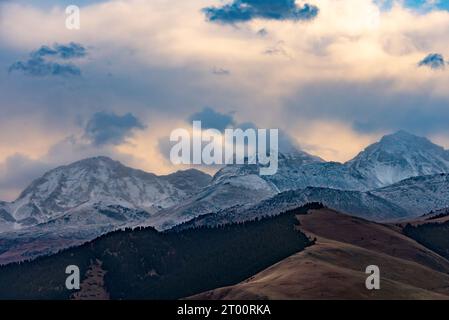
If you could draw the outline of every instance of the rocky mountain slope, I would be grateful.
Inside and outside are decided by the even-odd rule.
[[[145,225],[150,217],[160,211],[196,194],[210,182],[211,177],[198,170],[181,171],[165,176],[160,176],[127,167],[118,162],[105,157],[97,157],[80,161],[54,169],[35,181],[12,203],[0,202],[0,231],[2,235],[0,242],[0,264],[33,258],[43,254],[53,253],[63,248],[83,243],[111,231],[121,228]]]
[[[123,207],[144,210],[151,214],[163,208],[169,207],[186,198],[195,194],[209,183],[211,177],[197,170],[190,170],[165,176],[160,176],[127,167],[118,162],[106,157],[98,157],[83,160],[51,170],[36,180],[22,192],[18,199],[11,203],[3,203],[2,210],[7,213],[6,218],[11,217],[19,224],[30,225],[45,222],[78,207],[97,204],[108,205],[119,205]]]
[[[304,189],[287,191],[277,194],[254,205],[247,206],[243,205],[233,207],[213,213],[204,215],[178,225],[174,228],[182,229],[207,225],[212,226],[234,222],[239,222],[269,215],[273,215],[312,202],[320,202],[327,206],[348,214],[375,221],[394,221],[409,220],[420,216],[424,213],[428,213],[432,211],[439,212],[444,208],[449,207],[449,174],[438,174],[427,176],[410,178],[390,186],[369,191],[349,191],[326,188],[309,187]]]
[[[449,172],[449,152],[443,148],[433,143],[426,138],[413,135],[404,131],[399,131],[397,133],[385,136],[378,142],[371,145],[353,159],[345,164],[350,170],[358,172],[363,179],[369,181],[370,186],[381,187],[389,185],[411,177],[436,174]]]
[[[426,138],[415,136],[402,130],[393,134],[384,136],[380,141],[369,146],[353,159],[345,163],[327,162],[301,151],[280,152],[279,157],[279,170],[274,176],[261,176],[274,190],[281,192],[309,187],[331,188],[335,189],[365,191],[387,186],[408,178],[412,177],[442,173],[449,173],[449,151],[433,143]],[[232,178],[256,174],[260,171],[256,165],[225,166],[215,175],[214,182],[218,183],[228,181]]]
[[[295,190],[304,190],[302,198],[316,200],[321,197],[331,205],[339,203],[337,208],[349,212],[364,212],[363,206],[372,206],[374,213],[368,212],[367,217],[382,219],[389,214],[387,206],[398,205],[412,215],[424,207],[425,211],[441,208],[445,201],[444,189],[435,185],[434,177],[427,183],[419,180],[397,185],[394,190],[376,190],[411,177],[443,173],[449,173],[449,152],[423,138],[401,131],[384,137],[378,142],[368,147],[352,160],[344,164],[328,162],[298,150],[290,150],[279,154],[279,168],[277,174],[270,176],[259,176],[259,165],[229,165],[220,170],[211,181],[209,176],[194,169],[165,176],[160,176],[129,168],[108,158],[101,157],[84,160],[52,170],[33,182],[14,203],[0,203],[0,224],[5,228],[13,223],[17,225],[34,225],[45,222],[80,206],[87,207],[94,204],[107,205],[119,205],[126,208],[144,210],[153,216],[149,222],[162,227],[168,227],[203,214],[222,211],[238,206],[251,206],[286,191]],[[421,189],[431,191],[436,188],[442,192],[426,199],[427,206],[415,206],[423,201]],[[322,188],[349,191],[363,192],[375,189],[372,193],[340,193]],[[411,192],[407,204],[403,195],[405,189]],[[392,219],[405,213],[391,211]],[[336,192],[344,198],[331,200]],[[384,203],[384,198],[389,204]]]
[[[419,215],[429,211],[442,208],[447,205],[446,182],[444,176],[438,177],[438,173],[449,173],[449,152],[426,139],[401,131],[393,134],[385,136],[378,142],[368,147],[352,160],[345,163],[326,162],[302,152],[281,153],[279,159],[279,170],[274,176],[258,176],[258,165],[227,166],[216,174],[211,185],[207,187],[201,195],[186,200],[167,210],[153,221],[154,225],[163,228],[168,228],[178,223],[184,222],[196,216],[211,213],[217,213],[217,221],[226,221],[225,215],[238,215],[243,211],[246,216],[253,208],[259,212],[267,212],[278,205],[278,212],[290,207],[304,204],[310,201],[320,201],[333,208],[375,220],[386,220]],[[430,176],[407,181],[408,178],[420,177],[424,175]],[[278,200],[284,205],[279,207]],[[391,189],[388,187],[396,183]],[[235,201],[228,201],[234,197]],[[244,219],[242,216],[235,219]]]

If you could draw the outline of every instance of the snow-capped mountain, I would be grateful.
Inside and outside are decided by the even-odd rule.
[[[38,256],[54,253],[62,249],[73,246],[78,245],[112,231],[128,227],[134,227],[143,225],[150,216],[148,212],[138,209],[134,209],[123,207],[119,205],[87,204],[71,209],[64,213],[45,222],[39,224],[16,230],[6,230],[1,234],[0,245],[0,265],[11,262],[34,258]]]
[[[274,192],[281,192],[289,190],[303,189],[309,186],[318,187],[324,187],[348,190],[363,190],[367,188],[365,182],[357,176],[352,174],[350,170],[344,165],[334,162],[326,162],[320,158],[310,155],[303,151],[299,150],[290,150],[287,152],[280,152],[278,160],[278,170],[276,174],[269,176],[260,176],[260,184],[264,184],[271,188]],[[216,184],[227,182],[237,177],[243,178],[244,176],[255,175],[259,176],[259,165],[229,165],[220,170],[214,177],[213,182]]]
[[[334,162],[325,162],[312,156],[308,161],[299,162],[286,159],[282,153],[279,160],[279,169],[276,175],[262,177],[280,191],[303,189],[307,187],[328,188],[347,190],[366,191],[390,185],[411,177],[444,173],[449,173],[449,151],[433,143],[426,138],[413,135],[404,131],[399,131],[393,134],[384,136],[380,141],[369,146],[353,159],[343,164]]]
[[[204,226],[213,226],[230,223],[247,221],[267,216],[276,215],[286,211],[294,209],[308,203],[315,202],[322,203],[327,206],[346,213],[372,220],[382,220],[387,217],[390,219],[399,219],[407,215],[407,212],[402,208],[380,197],[369,192],[353,191],[348,191],[326,188],[307,187],[306,189],[285,191],[249,207],[239,207],[231,208],[212,214],[203,215],[179,225],[173,227],[174,229],[179,230],[195,227]]]
[[[269,183],[256,174],[248,174],[246,175],[228,177],[227,179],[216,182],[205,188],[195,196],[187,199],[174,206],[159,212],[148,219],[148,223],[158,229],[164,230],[173,227],[173,226],[204,214],[215,213],[234,207],[252,205],[278,194],[277,190]]]
[[[366,191],[386,186],[411,177],[441,173],[449,173],[449,152],[425,139],[402,131],[393,134],[385,136],[378,142],[369,146],[352,160],[344,164],[324,161],[303,151],[290,148],[279,153],[278,172],[272,176],[259,176],[259,165],[228,165],[217,172],[212,181],[208,175],[196,170],[190,170],[165,176],[160,176],[126,167],[117,162],[105,157],[90,158],[65,166],[54,169],[35,181],[12,203],[0,203],[0,221],[3,226],[16,222],[22,225],[32,225],[47,221],[80,206],[91,207],[95,204],[110,205],[119,205],[126,208],[143,210],[151,214],[161,212],[154,219],[161,223],[175,224],[202,214],[224,210],[237,206],[250,206],[285,191],[304,189],[308,187],[327,188],[349,191]]]
[[[210,185],[205,188],[196,195],[183,201],[176,205],[160,212],[148,220],[154,226],[160,229],[166,229],[172,227],[177,224],[187,221],[200,215],[222,211],[233,207],[253,205],[265,199],[267,199],[277,194],[282,190],[296,188],[296,183],[297,177],[293,175],[301,166],[323,163],[323,159],[310,155],[303,151],[289,148],[284,152],[280,152],[279,155],[277,181],[273,181],[271,176],[263,176],[259,175],[259,165],[255,164],[233,165],[228,165],[219,170],[215,175]]]
[[[198,170],[181,171],[165,176],[160,176],[127,167],[118,162],[105,157],[98,157],[83,160],[51,170],[35,181],[12,203],[0,202],[0,264],[27,259],[55,252],[66,247],[80,244],[117,229],[145,225],[150,217],[162,209],[173,206],[179,202],[196,194],[211,181],[211,177]]]
[[[3,238],[0,243],[0,261],[14,261],[14,254],[21,258],[26,257],[33,252],[33,256],[82,242],[118,228],[151,225],[159,229],[167,229],[190,220],[214,223],[245,220],[256,216],[273,214],[310,202],[320,202],[341,211],[373,220],[387,220],[418,216],[433,210],[449,207],[449,160],[449,152],[426,139],[401,131],[384,137],[378,142],[368,147],[352,160],[345,163],[326,162],[319,158],[295,149],[282,150],[279,154],[278,172],[272,176],[259,176],[259,165],[228,165],[217,172],[213,178],[197,170],[188,170],[165,176],[160,176],[127,167],[106,157],[91,158],[54,169],[35,181],[12,203],[0,202],[0,230]]]
[[[449,152],[443,148],[433,143],[426,138],[413,135],[404,131],[399,131],[397,133],[385,136],[378,142],[369,146],[352,160],[346,163],[346,166],[352,170],[359,173],[362,179],[366,180],[372,188],[387,186],[400,181],[411,177],[436,174],[449,172]]]
[[[294,149],[290,147],[286,150],[280,150],[278,157],[278,169],[277,176],[282,171],[286,171],[304,166],[309,164],[324,163],[324,160],[318,157],[309,154],[301,150]],[[216,173],[213,179],[214,184],[220,183],[236,177],[250,175],[259,175],[259,165],[255,164],[247,164],[243,165],[228,165],[224,167]],[[260,176],[266,180],[268,176]]]
[[[257,217],[273,215],[313,202],[321,202],[327,206],[352,215],[375,221],[387,221],[411,219],[432,211],[439,214],[441,208],[449,208],[449,174],[438,174],[427,176],[413,177],[387,187],[364,192],[326,188],[308,187],[304,189],[286,191],[268,196],[263,189],[251,192],[229,184],[221,185],[214,195],[207,194],[208,187],[199,192],[205,199],[201,200],[199,196],[187,206],[169,208],[152,215],[142,210],[125,208],[118,205],[82,205],[44,223],[13,232],[3,233],[0,242],[0,264],[20,260],[54,252],[64,247],[77,245],[119,228],[143,225],[152,225],[163,230],[173,227],[181,229],[197,226],[214,225],[251,220]],[[259,192],[264,195],[265,199],[257,200]],[[219,203],[226,208],[218,207]],[[244,199],[252,195],[252,199]]]
[[[408,216],[416,217],[429,212],[449,207],[449,174],[434,174],[436,175],[422,176],[409,178],[389,186],[371,191],[371,193],[384,199],[401,207],[406,211]]]
[[[152,213],[174,205],[183,199],[193,195],[210,182],[210,176],[197,170],[191,170],[180,172],[165,176],[160,176],[127,167],[118,162],[106,157],[98,157],[82,160],[66,166],[59,167],[46,173],[25,189],[16,201],[8,204],[4,203],[3,208],[17,223],[28,225],[45,222],[81,206],[91,207],[95,204],[110,205],[119,205],[126,208],[139,209]]]
[[[364,192],[311,187],[299,190],[292,190],[280,193],[251,206],[242,206],[229,208],[219,212],[198,217],[174,228],[179,230],[199,226],[212,226],[234,222],[240,222],[254,219],[258,217],[273,215],[313,202],[318,202],[342,212],[374,221],[393,221],[414,218],[433,211],[435,213],[447,212],[449,205],[449,174],[438,174],[434,175],[409,178],[393,185],[386,187]]]
[[[274,176],[261,176],[259,180],[264,180],[267,186],[278,192],[301,189],[308,187],[329,188],[344,190],[350,190],[365,191],[389,185],[411,177],[441,173],[449,173],[449,152],[425,138],[416,136],[404,131],[385,136],[378,142],[369,146],[353,159],[343,164],[334,162],[326,162],[321,159],[297,150],[279,154],[279,170]],[[213,179],[214,183],[218,183],[239,177],[257,174],[259,169],[256,165],[226,166],[217,173]]]
[[[189,220],[203,214],[228,212],[228,210],[242,212],[278,194],[288,191],[297,191],[298,200],[294,205],[303,205],[305,201],[322,201],[338,210],[354,214],[360,213],[371,219],[378,220],[401,217],[407,215],[401,206],[396,206],[395,202],[388,199],[378,198],[376,194],[366,194],[367,191],[387,186],[408,178],[423,175],[441,173],[449,173],[449,152],[425,139],[402,131],[385,136],[378,142],[368,147],[352,160],[346,163],[326,162],[305,152],[290,148],[285,152],[279,152],[278,172],[271,176],[259,176],[259,165],[228,165],[217,172],[210,185],[199,194],[161,212],[149,220],[157,227],[164,229]],[[414,215],[417,210],[410,210],[409,214]],[[339,202],[340,196],[345,199]]]
[[[82,244],[114,230],[148,225],[148,221],[153,216],[145,210],[125,207],[117,204],[93,203],[86,203],[77,207],[70,209],[63,213],[56,215],[44,222],[17,229],[5,227],[1,232],[0,243],[0,265],[12,262],[35,258],[42,255],[51,254],[65,248]]]

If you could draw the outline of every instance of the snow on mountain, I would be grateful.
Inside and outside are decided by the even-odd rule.
[[[318,157],[309,154],[303,151],[299,150],[293,150],[291,146],[287,151],[280,150],[278,157],[278,171],[275,175],[279,175],[281,171],[290,171],[291,168],[292,172],[297,168],[305,165],[317,163],[324,163],[324,160]],[[217,184],[235,177],[255,174],[259,176],[259,172],[260,166],[257,164],[246,164],[242,165],[227,165],[217,172],[213,179],[213,183]],[[260,177],[268,181],[267,177],[271,176],[262,176]]]
[[[151,225],[162,230],[170,228],[178,224],[189,220],[198,216],[210,213],[215,213],[232,207],[241,206],[246,206],[257,203],[273,196],[278,193],[271,185],[256,174],[247,174],[249,175],[234,176],[211,185],[204,189],[197,195],[184,201],[179,204],[165,210],[160,211],[157,215],[151,217],[146,221]]]
[[[385,136],[378,142],[371,145],[346,164],[350,169],[360,173],[362,179],[368,181],[372,188],[386,186],[411,177],[436,174],[439,173],[449,173],[449,152],[443,148],[433,143],[426,138],[413,135],[404,131]]]
[[[9,204],[5,202],[0,202],[0,232],[11,229],[14,227],[15,220],[14,217],[10,214],[9,210]]]
[[[321,159],[297,150],[279,154],[279,170],[274,176],[261,176],[273,190],[280,192],[291,190],[303,189],[308,187],[329,188],[344,190],[366,191],[392,184],[411,177],[441,173],[449,173],[449,152],[425,138],[416,136],[404,131],[385,136],[378,142],[369,146],[353,159],[344,164],[333,162],[326,162]],[[213,180],[217,183],[238,176],[257,174],[259,166],[253,165],[241,165],[239,166],[228,166],[219,171]]]
[[[212,226],[233,222],[240,222],[254,219],[260,217],[277,214],[303,205],[312,202],[320,202],[331,208],[356,216],[375,221],[394,221],[414,218],[430,212],[440,213],[442,208],[446,212],[449,205],[449,174],[438,174],[427,176],[413,177],[387,187],[365,192],[310,187],[299,190],[292,190],[280,193],[251,206],[242,206],[229,208],[216,213],[200,216],[174,228],[182,229],[207,225]]]
[[[87,240],[117,228],[151,225],[163,230],[189,220],[214,222],[239,221],[256,216],[278,213],[286,209],[313,201],[318,201],[341,211],[373,220],[388,220],[420,215],[449,206],[449,186],[447,175],[439,173],[449,173],[449,152],[427,140],[399,130],[368,147],[352,160],[344,164],[324,161],[297,149],[282,150],[279,154],[279,170],[274,176],[259,176],[259,165],[229,165],[219,170],[213,178],[197,170],[189,170],[165,176],[160,176],[127,167],[106,157],[92,158],[54,169],[35,181],[12,203],[0,202],[0,231],[6,238],[0,244],[0,252],[5,251],[11,243],[18,247],[11,252],[19,253],[31,243],[35,243],[34,252],[56,249],[73,242]],[[5,235],[5,230],[17,230]]]
[[[416,136],[404,131],[399,131],[393,134],[384,136],[380,141],[369,146],[353,159],[344,164],[332,162],[326,162],[311,158],[307,161],[293,161],[280,154],[278,174],[262,177],[281,192],[291,190],[303,189],[307,187],[330,188],[344,190],[366,191],[387,186],[411,177],[444,173],[449,173],[449,151],[433,143],[426,138]]]
[[[407,213],[408,216],[416,217],[429,212],[449,207],[449,174],[435,174],[437,175],[422,176],[409,178],[392,185],[379,189],[373,190],[371,193],[380,197],[403,208]]]
[[[296,177],[291,175],[302,166],[317,163],[324,163],[322,159],[308,154],[302,151],[289,148],[287,153],[279,153],[279,169],[276,175],[277,181],[271,178],[275,176],[260,176],[259,171],[260,167],[256,164],[228,165],[224,167],[216,173],[210,185],[205,188],[196,195],[181,202],[179,204],[162,211],[148,220],[151,225],[161,229],[166,229],[201,215],[220,211],[239,206],[249,206],[271,197],[277,194],[284,189],[296,188],[295,182]]]
[[[46,173],[25,189],[16,201],[7,205],[7,211],[19,224],[30,225],[47,221],[82,205],[113,204],[129,208],[140,209],[152,213],[171,206],[183,199],[193,195],[209,183],[211,177],[197,170],[190,170],[176,173],[166,176],[160,176],[127,167],[118,162],[106,157],[98,157],[82,160],[66,166],[59,167]]]
[[[350,170],[340,163],[330,162],[325,162],[321,159],[308,154],[299,150],[286,153],[283,152],[279,153],[278,170],[276,174],[269,176],[260,176],[261,180],[264,180],[266,185],[270,187],[273,191],[280,192],[305,188],[309,186],[320,187],[325,187],[348,190],[362,190],[366,189],[365,183],[358,177],[351,174]],[[218,172],[213,179],[214,183],[218,183],[242,176],[259,174],[259,165],[232,165],[225,167]]]
[[[61,215],[39,224],[16,230],[7,230],[1,234],[0,245],[0,265],[12,262],[35,258],[41,255],[51,254],[68,247],[78,245],[112,231],[128,227],[132,228],[138,226],[143,225],[150,216],[148,212],[138,209],[132,209],[116,205],[89,204],[88,203],[69,210]]]
[[[237,206],[250,206],[285,191],[304,189],[308,187],[327,188],[350,191],[366,191],[392,184],[410,177],[449,172],[449,152],[427,140],[402,131],[384,137],[378,142],[369,146],[354,159],[344,164],[328,162],[291,147],[279,153],[278,172],[272,176],[259,176],[259,165],[228,165],[217,172],[210,184],[210,177],[196,170],[181,172],[166,176],[159,176],[126,167],[117,162],[105,157],[92,158],[54,169],[32,183],[14,203],[0,204],[0,219],[6,224],[11,224],[13,220],[23,225],[31,225],[45,221],[84,204],[114,204],[129,208],[142,209],[152,214],[160,212],[154,219],[158,224],[169,225],[203,214],[220,211]]]
[[[214,226],[234,222],[241,222],[251,220],[257,218],[279,214],[288,210],[294,209],[308,203],[315,202],[319,202],[331,208],[356,216],[376,221],[404,218],[408,214],[404,209],[397,205],[369,192],[353,191],[349,191],[327,188],[306,187],[306,189],[285,191],[251,206],[243,206],[231,208],[212,214],[200,216],[185,223],[174,227],[176,229],[183,229],[201,226]]]
[[[393,200],[378,198],[376,194],[367,192],[411,177],[429,174],[449,172],[449,152],[425,139],[402,131],[393,134],[383,137],[380,141],[368,147],[352,160],[344,164],[332,162],[325,162],[321,159],[310,155],[302,151],[290,148],[285,152],[279,152],[278,172],[271,176],[258,176],[259,165],[229,165],[221,169],[214,177],[211,185],[206,188],[198,195],[188,199],[175,206],[163,211],[150,220],[156,226],[163,229],[172,227],[178,223],[209,213],[243,212],[260,202],[271,198],[279,193],[298,190],[296,205],[301,205],[308,201],[322,201],[336,209],[353,214],[363,214],[367,218],[375,220],[405,216],[407,207],[397,206]],[[416,210],[408,210],[410,215],[416,214]]]
[[[122,228],[145,225],[148,219],[160,211],[196,194],[211,181],[211,177],[197,170],[180,171],[166,176],[160,176],[127,167],[118,162],[105,157],[98,157],[83,160],[51,170],[35,181],[12,203],[0,202],[0,264],[32,258],[91,240],[108,232]]]
[[[275,185],[280,192],[291,190],[303,189],[307,187],[315,187],[330,188],[344,190],[365,190],[369,189],[368,185],[366,181],[350,171],[347,167],[339,163],[333,162],[320,162],[318,163],[312,163],[299,166],[292,165],[289,163],[281,164],[277,174],[265,177],[265,179]]]

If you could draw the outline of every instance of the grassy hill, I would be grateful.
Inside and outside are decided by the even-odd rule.
[[[343,214],[327,208],[316,210],[310,210],[308,214],[298,216],[300,231],[312,238],[317,238],[314,245],[279,262],[248,279],[236,285],[214,289],[192,297],[194,299],[449,299],[449,261],[403,234],[401,229],[397,229],[391,226],[375,223]],[[380,290],[367,290],[365,286],[366,275],[365,270],[368,265],[377,265],[380,269]],[[439,248],[449,247],[443,240],[444,236],[443,226],[434,226],[424,234],[420,234],[421,238],[432,239],[434,246],[438,243]],[[432,236],[433,231],[440,235]],[[418,229],[417,234],[422,232]]]

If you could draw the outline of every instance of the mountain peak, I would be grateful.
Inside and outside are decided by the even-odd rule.
[[[79,160],[70,164],[69,165],[69,166],[86,165],[103,165],[107,164],[111,165],[115,165],[120,164],[118,165],[123,165],[121,162],[114,160],[109,157],[105,156],[95,156],[97,157],[92,157]]]
[[[381,145],[383,143],[398,143],[405,144],[409,143],[416,144],[416,143],[421,144],[430,144],[434,145],[430,140],[424,137],[418,136],[404,130],[400,130],[396,132],[388,135],[383,136],[381,140],[380,141]]]
[[[32,182],[21,194],[18,199],[9,205],[15,219],[19,222],[31,217],[38,222],[45,221],[54,216],[85,205],[98,203],[118,205],[133,209],[139,209],[152,213],[175,204],[183,199],[192,195],[209,183],[211,176],[197,171],[178,172],[165,176],[161,176],[128,167],[119,162],[104,156],[98,156],[81,160],[67,165],[58,167],[46,173],[41,177]]]
[[[390,136],[405,137],[419,137],[411,133],[410,132],[403,129],[401,129],[391,134],[390,135]]]
[[[420,137],[403,130],[398,131],[398,132],[385,136],[378,142],[372,144],[350,161],[346,165],[374,183],[375,186],[385,186],[413,176],[428,175],[447,172],[449,171],[449,152],[442,147],[435,144],[425,137]]]
[[[99,161],[114,162],[118,162],[114,160],[109,157],[105,156],[98,156],[89,158],[87,158],[79,161]]]
[[[388,135],[386,135],[382,138],[390,138],[405,139],[409,139],[422,138],[407,131],[400,129],[402,130],[400,130]]]

